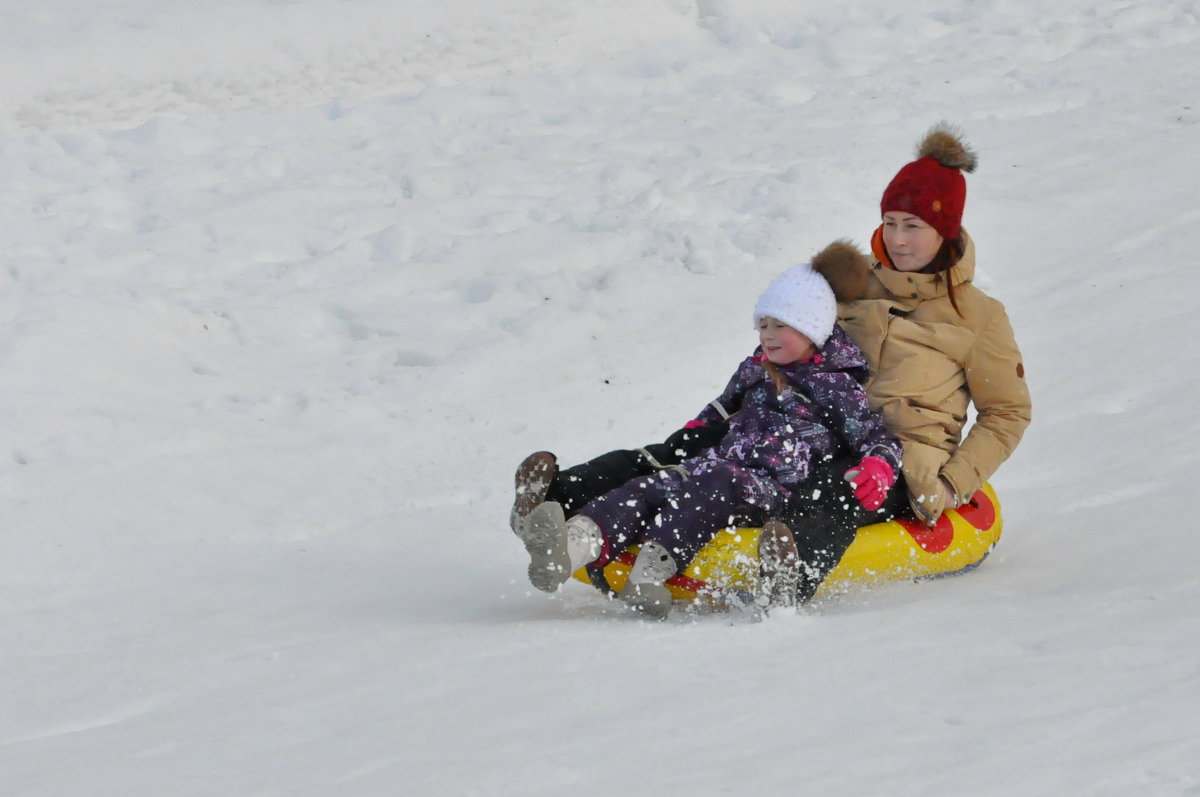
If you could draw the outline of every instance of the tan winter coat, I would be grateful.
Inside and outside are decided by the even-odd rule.
[[[951,305],[944,282],[937,282],[934,275],[899,272],[878,262],[887,257],[877,234],[866,290],[861,300],[839,304],[839,321],[866,354],[872,372],[867,388],[872,407],[881,411],[889,428],[901,439],[904,449],[903,471],[914,511],[927,523],[970,496],[988,479],[1015,448],[1031,418],[1031,404],[1022,361],[1004,306],[972,285],[975,269],[975,247],[964,231],[965,254],[951,271],[960,317]],[[973,401],[978,415],[965,440],[961,440],[969,403]],[[954,493],[949,496],[940,479],[948,482]]]

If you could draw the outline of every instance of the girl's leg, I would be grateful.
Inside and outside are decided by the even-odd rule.
[[[598,578],[611,591],[603,577],[603,565],[631,544],[641,542],[641,547],[624,585],[617,596],[637,611],[658,619],[664,619],[670,612],[673,597],[664,582],[677,572],[677,564],[669,551],[646,537],[646,532],[665,504],[670,501],[674,483],[681,479],[681,475],[673,470],[636,478],[585,505],[567,523],[568,531],[573,529],[578,533],[588,530],[598,531],[602,542],[598,547],[598,556],[587,568],[595,584]],[[558,506],[551,501],[542,506]]]
[[[588,504],[569,523],[594,522],[605,531],[607,558],[633,543],[640,542],[641,548],[619,597],[638,610],[661,619],[670,611],[671,597],[665,583],[711,539],[718,529],[730,523],[739,512],[738,470],[732,466],[713,464],[685,478],[678,472],[668,471],[638,479]]]
[[[578,512],[592,519],[603,529],[609,552],[604,561],[632,544],[648,541],[659,543],[680,565],[687,562],[724,527],[757,513],[758,521],[765,517],[766,506],[756,512],[743,498],[745,492],[742,480],[748,478],[739,468],[729,463],[714,461],[702,463],[689,477],[671,469],[637,479],[591,502]]]
[[[605,541],[605,553],[597,564],[602,565],[629,546],[654,537],[649,534],[656,526],[656,520],[665,507],[677,499],[684,478],[678,471],[670,470],[635,478],[595,499],[579,509],[577,515],[590,518],[601,528]]]
[[[673,480],[656,517],[642,530],[644,539],[653,540],[669,551],[681,567],[689,563],[706,544],[711,541],[719,530],[741,521],[751,520],[754,515],[765,516],[746,504],[741,482],[746,477],[735,465],[713,462],[704,464],[685,481]]]
[[[591,570],[598,570],[615,555],[630,545],[643,540],[647,529],[673,491],[672,484],[681,480],[680,473],[671,471],[632,480],[582,507],[581,511],[567,520],[560,504],[552,501],[543,502],[534,508],[524,520],[522,539],[530,556],[529,578],[534,587],[552,593],[577,569],[586,566]],[[671,569],[660,581],[675,573],[673,562]]]

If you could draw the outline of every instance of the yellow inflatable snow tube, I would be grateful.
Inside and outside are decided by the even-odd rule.
[[[964,506],[946,512],[932,528],[910,519],[900,519],[862,527],[840,562],[824,580],[816,596],[889,581],[920,579],[964,572],[979,565],[1000,539],[1002,524],[999,502],[993,488],[986,483]],[[755,592],[759,579],[757,548],[760,528],[723,529],[699,553],[685,571],[665,582],[677,600],[718,600],[732,592]],[[621,590],[639,547],[633,545],[605,566],[604,574],[612,590]],[[573,575],[584,583],[592,583],[584,568]]]

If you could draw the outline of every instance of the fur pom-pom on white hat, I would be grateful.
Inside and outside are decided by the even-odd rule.
[[[754,313],[754,329],[758,328],[763,317],[772,317],[804,334],[819,348],[823,347],[831,334],[837,318],[837,306],[834,293],[828,281],[809,264],[805,263],[790,268],[775,278],[756,302]]]

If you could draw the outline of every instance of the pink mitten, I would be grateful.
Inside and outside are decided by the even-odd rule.
[[[844,474],[844,478],[854,487],[855,498],[869,511],[874,511],[880,507],[896,480],[894,472],[887,460],[877,456],[868,456],[863,459],[856,468],[850,469]]]

